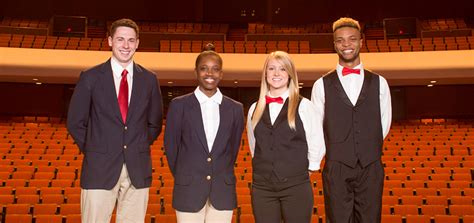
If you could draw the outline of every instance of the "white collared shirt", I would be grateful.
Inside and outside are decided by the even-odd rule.
[[[364,72],[362,63],[357,66],[353,69],[360,69],[360,75],[354,74],[349,74],[345,76],[342,76],[342,72],[343,66],[338,64],[336,70],[339,79],[347,96],[348,96],[353,105],[355,105],[357,101],[362,88],[363,83],[364,79]],[[381,116],[381,122],[383,133],[384,139],[389,132],[392,118],[392,112],[390,90],[386,79],[379,75],[380,91],[379,95]],[[325,101],[325,94],[324,87],[323,78],[319,78],[314,84],[312,90],[311,100],[314,104],[318,112],[316,113],[321,123],[322,123],[324,119]]]
[[[208,148],[210,153],[211,152],[217,133],[220,122],[220,114],[219,107],[222,102],[223,96],[218,88],[217,91],[211,98],[206,95],[197,87],[194,93],[200,104],[201,111],[203,124],[207,142]]]
[[[115,88],[117,97],[117,99],[119,94],[120,88],[120,84],[122,77],[122,73],[124,69],[112,56],[111,61],[111,65],[113,73]],[[128,73],[127,75],[128,91],[128,102],[130,105],[131,94],[132,96],[133,76],[133,68],[134,62],[132,61],[127,65],[126,69]]]
[[[269,113],[271,121],[272,126],[273,125],[277,118],[280,112],[284,105],[284,103],[289,96],[289,91],[287,90],[280,96],[283,100],[283,102],[282,104],[276,103],[270,103],[268,104],[269,108]],[[271,95],[269,91],[268,96],[274,98],[276,97],[272,95]],[[253,110],[252,113],[253,115]]]
[[[303,98],[298,108],[298,113],[302,122],[308,147],[308,157],[309,165],[308,169],[312,171],[321,169],[320,168],[321,161],[325,154],[324,136],[323,134],[322,123],[319,123],[319,120],[315,118],[316,109],[315,109],[313,104],[307,98]],[[247,132],[250,150],[252,157],[253,157],[255,149],[255,139],[254,132],[252,126],[251,120],[255,109],[256,103],[253,103],[250,108],[248,113],[247,122]],[[272,125],[273,125],[279,114],[284,105],[285,104],[271,103],[269,105],[269,112],[271,120]],[[279,97],[282,97],[285,102],[289,96],[289,90]],[[274,96],[268,95],[272,98]]]
[[[354,106],[357,102],[360,92],[361,91],[364,79],[364,72],[362,63],[351,69],[360,69],[360,74],[349,74],[345,76],[342,75],[342,71],[344,67],[339,64],[337,64],[336,71],[337,74],[339,79],[340,80],[345,92]]]

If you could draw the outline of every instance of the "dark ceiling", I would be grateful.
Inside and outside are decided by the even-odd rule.
[[[146,20],[166,22],[221,22],[235,24],[245,24],[249,22],[261,22],[287,24],[303,24],[321,22],[330,22],[342,16],[349,16],[367,22],[381,21],[385,18],[402,17],[433,18],[463,18],[469,20],[473,19],[474,4],[472,0],[433,1],[421,0],[399,0],[395,1],[373,0],[356,1],[352,0],[258,0],[176,0],[169,1],[157,0],[137,0],[133,1],[125,0],[103,1],[87,0],[6,0],[0,8],[0,15],[12,17],[39,17],[48,18],[54,15],[73,15],[108,20],[124,17],[128,17],[139,20]]]

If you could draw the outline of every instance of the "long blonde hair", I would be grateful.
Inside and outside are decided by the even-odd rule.
[[[266,80],[266,73],[270,60],[274,59],[281,63],[289,75],[288,88],[289,91],[287,120],[289,125],[292,130],[296,130],[296,117],[297,107],[299,103],[299,88],[297,74],[296,69],[292,60],[289,55],[285,52],[281,51],[275,51],[270,53],[266,59],[263,69],[261,80],[261,84],[259,97],[251,120],[253,129],[254,129],[261,118],[265,109],[266,105],[265,97],[269,91],[269,86]]]

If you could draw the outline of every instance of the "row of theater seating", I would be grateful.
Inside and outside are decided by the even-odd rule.
[[[247,33],[252,34],[266,33],[267,34],[283,34],[306,33],[332,33],[332,24],[328,23],[311,24],[299,25],[295,26],[289,25],[274,24],[252,23],[248,23]]]
[[[466,23],[464,19],[459,18],[453,19],[455,18],[446,18],[444,19],[434,19],[422,20],[421,23],[421,28],[424,30],[442,30],[459,29],[463,29],[468,28]]]
[[[472,161],[473,145],[471,140],[474,130],[472,121],[463,122],[436,120],[429,122],[424,119],[424,124],[420,122],[394,123],[389,136],[385,142],[383,152],[383,158],[386,174],[383,199],[383,222],[409,223],[413,222],[456,223],[471,222],[474,212],[472,201],[474,194],[472,179],[473,168]],[[15,122],[0,123],[0,172],[6,172],[0,185],[1,194],[0,198],[1,212],[7,222],[19,222],[22,217],[28,222],[79,222],[79,182],[82,156],[68,134],[63,124],[57,123],[58,119],[52,119],[55,123],[48,123],[49,117],[31,117],[17,118]],[[175,215],[171,203],[174,180],[167,166],[167,161],[162,147],[163,141],[162,134],[152,147],[153,177],[147,218],[147,222],[175,222]],[[253,222],[250,193],[252,173],[251,158],[244,133],[243,142],[236,164],[238,207],[234,212],[234,222],[249,223]],[[321,173],[317,173],[310,176],[314,189],[314,210],[313,222],[324,222],[324,203]],[[69,205],[74,208],[74,213],[64,213]],[[419,166],[410,163],[420,160]],[[48,214],[42,214],[44,208]]]
[[[469,50],[474,48],[474,36],[463,36],[461,37],[439,37],[402,39],[398,39],[366,40],[364,45],[361,50],[363,52],[399,52],[422,51],[432,51],[434,50],[438,51],[451,50]]]
[[[144,32],[152,32],[175,33],[221,33],[226,34],[229,30],[229,24],[200,23],[167,23],[149,22],[145,22],[137,21],[138,25],[140,26],[140,30]],[[0,26],[15,27],[45,28],[48,28],[50,23],[48,19],[17,18],[5,17],[0,22]],[[108,26],[109,28],[112,21],[106,21],[107,25],[101,28],[105,31]],[[252,26],[251,24],[248,26]]]
[[[229,29],[229,24],[195,23],[169,23],[147,22],[138,22],[142,31],[181,33],[227,33]],[[323,23],[299,25],[265,24],[260,23],[248,23],[248,33],[331,33],[332,31],[331,23]],[[438,19],[433,19],[421,20],[421,28],[424,30],[436,30],[459,29],[464,29],[468,27],[464,19],[458,18],[440,18]],[[46,19],[18,18],[4,17],[0,23],[2,26],[21,27],[44,28],[48,28],[50,22]],[[106,23],[110,26],[111,20]]]
[[[155,48],[142,48],[138,51],[163,52],[181,52],[185,53],[190,52],[200,52],[205,45],[209,42],[213,42],[216,47],[216,51],[222,53],[268,53],[277,50],[281,50],[296,54],[321,53],[331,53],[335,51],[331,48],[325,49],[312,49],[309,41],[212,41],[190,40],[161,40],[159,45]],[[467,37],[445,37],[423,38],[401,39],[377,40],[366,40],[361,49],[361,52],[403,52],[418,51],[449,50],[468,50],[474,48],[474,36]],[[29,48],[52,49],[81,50],[85,50],[106,51],[110,50],[107,39],[101,38],[58,37],[54,36],[41,36],[29,35],[7,34],[0,34],[0,47],[14,47]]]
[[[307,41],[212,41],[216,48],[216,52],[227,53],[267,53],[278,50],[282,50],[290,53],[301,54],[306,54],[310,53],[310,43]],[[164,40],[160,40],[160,52],[201,52],[203,46],[207,44],[207,41]]]
[[[209,42],[215,43],[216,51],[222,53],[267,53],[276,50],[283,50],[292,53],[310,53],[310,45],[308,41],[226,41],[174,40],[161,40],[158,48],[150,48],[138,49],[142,51],[165,52],[201,52],[204,46]],[[60,37],[50,36],[42,36],[10,34],[0,34],[0,47],[42,48],[47,49],[85,50],[97,50],[106,51],[110,50],[107,39],[99,38]]]
[[[28,48],[51,49],[56,49],[79,50],[110,50],[110,47],[108,45],[107,39],[103,38],[90,38],[68,37],[47,36],[31,35],[9,34],[0,34],[0,47],[15,47]]]
[[[42,19],[22,18],[18,18],[4,17],[1,22],[0,25],[2,26],[17,27],[21,27],[40,28],[48,28],[49,26],[49,20],[47,19]]]
[[[249,23],[248,26],[247,33],[252,34],[258,33],[275,34],[310,33],[332,33],[332,24],[330,23],[309,24],[299,25],[287,25],[275,24],[253,23]],[[421,20],[421,29],[426,31],[443,30],[466,29],[468,27],[464,19],[445,18],[443,19],[435,19]],[[363,22],[360,26],[364,27]]]
[[[229,30],[229,24],[222,24],[200,23],[162,23],[142,22],[138,22],[139,27],[141,32],[151,32],[174,33],[219,33],[226,34]]]

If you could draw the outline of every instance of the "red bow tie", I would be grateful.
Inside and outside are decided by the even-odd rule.
[[[266,105],[267,104],[274,102],[281,104],[283,104],[283,99],[282,97],[278,97],[274,98],[267,96],[265,96],[266,101]]]
[[[342,71],[342,75],[345,76],[349,74],[360,74],[360,69],[352,69],[345,67],[344,67]]]

